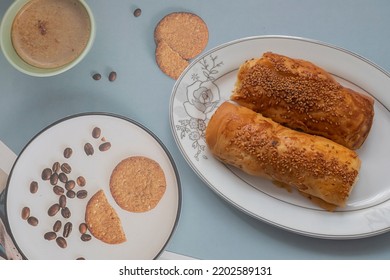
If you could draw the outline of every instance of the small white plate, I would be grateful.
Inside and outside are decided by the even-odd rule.
[[[181,204],[181,192],[179,176],[175,165],[169,153],[160,140],[150,131],[138,123],[129,119],[111,114],[92,113],[72,116],[61,120],[49,126],[35,136],[26,146],[17,159],[10,173],[6,195],[6,213],[10,230],[15,243],[26,259],[76,259],[80,257],[87,259],[154,259],[161,253],[171,236],[176,226],[179,216]],[[157,206],[148,212],[140,213],[131,213],[120,208],[112,198],[109,187],[109,181],[111,173],[116,165],[122,160],[128,157],[138,155],[148,157],[159,163],[165,174],[167,185],[166,191]],[[103,189],[108,200],[120,217],[127,241],[117,245],[109,245],[93,237],[87,242],[81,240],[81,235],[78,228],[80,223],[84,222],[86,204],[91,196],[99,189]],[[72,214],[69,219],[63,218],[60,213],[50,218],[47,213],[49,207],[58,201],[58,197],[53,191],[50,183],[41,179],[41,174],[44,168],[51,167],[55,161],[62,163],[66,162],[73,168],[67,178],[75,180],[80,175],[85,177],[87,183],[85,187],[80,187],[76,185],[75,190],[84,189],[88,191],[88,197],[84,199],[68,198],[67,203]],[[73,227],[71,234],[67,239],[67,245],[65,249],[58,247],[55,240],[49,241],[44,239],[44,235],[47,231],[51,231],[54,223],[57,219],[61,220],[63,225],[68,221],[72,221]],[[34,227],[21,218],[21,211],[24,206],[31,208],[31,215],[38,218],[39,224]],[[94,147],[94,154],[87,157],[83,145],[88,142]],[[103,152],[97,148],[104,141],[111,142],[111,148]],[[101,137],[97,139],[92,138],[92,129],[98,126],[101,130]],[[30,193],[30,185],[31,181],[37,181],[39,186],[37,193]],[[62,153],[68,147],[72,148],[73,152],[72,156],[67,160]],[[58,235],[62,237],[62,228]]]
[[[279,36],[262,36],[245,38],[224,44],[213,49],[194,60],[177,81],[173,89],[170,106],[170,119],[173,135],[181,152],[194,171],[213,190],[227,201],[249,215],[284,229],[297,233],[314,237],[336,239],[362,238],[382,233],[390,230],[390,182],[389,178],[390,154],[390,93],[390,77],[388,73],[371,62],[354,53],[325,43],[302,38]],[[357,151],[362,161],[362,166],[359,180],[353,191],[346,208],[332,213],[320,209],[296,192],[289,193],[285,189],[276,187],[270,181],[248,175],[234,168],[225,165],[214,158],[207,148],[204,133],[209,119],[219,105],[230,98],[236,79],[238,68],[245,60],[262,56],[267,51],[308,60],[327,70],[342,84],[375,98],[375,116],[371,132],[362,148]]]

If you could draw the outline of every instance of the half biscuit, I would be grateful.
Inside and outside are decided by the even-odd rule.
[[[94,237],[106,243],[111,244],[118,244],[122,243],[126,241],[126,237],[122,227],[121,221],[118,215],[113,207],[109,203],[105,194],[103,190],[100,190],[92,196],[87,204],[85,217],[85,221],[87,225],[89,230]]]

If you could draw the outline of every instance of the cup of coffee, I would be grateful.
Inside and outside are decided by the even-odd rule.
[[[44,77],[56,75],[64,72],[72,68],[84,58],[91,48],[93,44],[95,36],[95,24],[93,15],[89,7],[84,0],[15,0],[5,13],[0,26],[0,44],[1,50],[10,64],[20,71],[31,76]]]

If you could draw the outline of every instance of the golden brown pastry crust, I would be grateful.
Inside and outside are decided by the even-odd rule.
[[[275,53],[267,52],[261,58],[249,60],[242,64],[239,70],[236,83],[231,99],[243,106],[247,107],[288,127],[308,133],[325,137],[351,149],[357,149],[362,145],[369,133],[373,121],[374,113],[372,98],[356,92],[351,89],[341,86],[329,73],[308,61],[286,57]]]
[[[328,139],[296,131],[283,126],[247,108],[233,104],[225,101],[216,111],[209,122],[206,131],[206,140],[209,150],[222,162],[236,166],[248,174],[265,177],[282,183],[296,187],[299,191],[321,199],[328,203],[338,206],[344,206],[357,179],[360,166],[360,160],[355,152]]]

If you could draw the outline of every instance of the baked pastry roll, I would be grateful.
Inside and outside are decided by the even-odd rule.
[[[344,207],[357,179],[361,163],[356,152],[325,138],[296,131],[281,125],[245,107],[225,102],[215,111],[206,128],[206,142],[211,153],[222,162],[235,166],[249,174],[270,179],[285,185],[296,187],[302,193],[319,199],[332,206]]]
[[[357,149],[362,145],[369,133],[374,118],[374,102],[372,98],[356,92],[339,84],[329,73],[308,61],[286,57],[275,53],[267,52],[261,58],[248,60],[240,67],[231,99],[243,106],[247,107],[288,127],[311,134],[323,136],[351,149]]]

